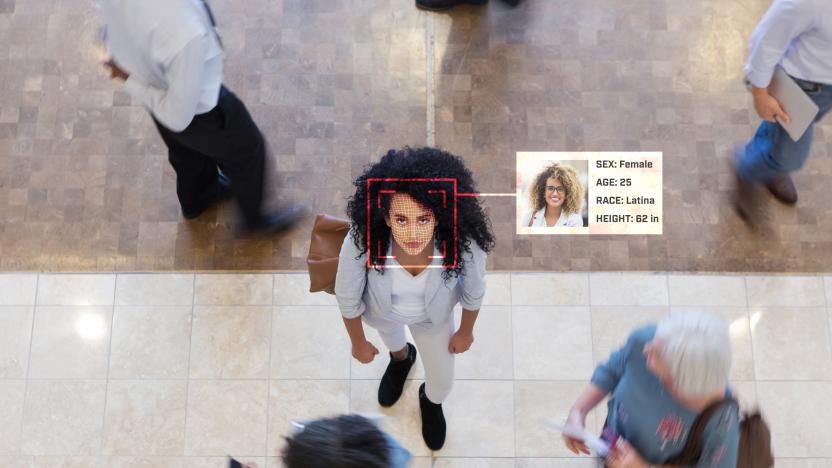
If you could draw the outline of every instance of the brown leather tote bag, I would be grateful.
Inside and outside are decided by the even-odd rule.
[[[325,214],[318,214],[315,220],[311,235],[311,239],[307,262],[310,279],[310,292],[324,291],[333,295],[340,251],[342,244],[350,229],[350,221]]]

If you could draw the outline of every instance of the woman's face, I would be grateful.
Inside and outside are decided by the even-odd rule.
[[[392,232],[393,238],[397,245],[409,255],[417,255],[421,253],[431,244],[437,224],[436,218],[430,209],[422,205],[407,194],[396,193],[392,196],[390,208],[386,221]]]
[[[558,178],[551,177],[547,179],[544,191],[544,195],[547,206],[554,209],[560,208],[566,200],[566,189]]]

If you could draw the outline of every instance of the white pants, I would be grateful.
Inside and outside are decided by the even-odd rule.
[[[453,325],[453,320],[449,319],[445,324],[438,325],[428,322],[408,325],[414,340],[425,371],[425,389],[426,395],[431,402],[439,404],[443,402],[451,392],[454,380],[454,355],[448,350],[454,330]],[[393,320],[374,316],[372,317],[363,317],[364,322],[369,326],[377,330],[386,347],[393,352],[403,349],[408,344],[404,325]]]

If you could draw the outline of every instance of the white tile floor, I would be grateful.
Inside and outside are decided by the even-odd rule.
[[[350,360],[348,340],[331,295],[307,293],[305,274],[56,274],[0,274],[0,468],[170,467],[179,468],[223,467],[227,453],[273,468],[290,420],[346,412],[382,412],[388,415],[384,426],[417,456],[414,467],[593,467],[593,460],[570,457],[556,435],[540,426],[543,417],[561,417],[589,377],[596,362],[605,358],[634,327],[672,311],[701,307],[717,312],[730,323],[735,359],[732,380],[743,402],[761,405],[772,426],[778,466],[813,468],[832,466],[832,432],[826,430],[832,414],[828,399],[832,392],[832,277],[695,275],[629,273],[569,274],[490,273],[488,296],[477,326],[475,347],[457,360],[458,382],[445,406],[451,430],[444,450],[432,454],[421,442],[416,390],[424,371],[418,365],[402,399],[393,409],[381,411],[374,397],[386,357],[366,366]],[[588,424],[596,431],[604,415],[602,409]]]

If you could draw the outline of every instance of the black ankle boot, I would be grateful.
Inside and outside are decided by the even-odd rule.
[[[446,436],[446,423],[441,404],[437,404],[430,401],[425,394],[425,384],[423,383],[419,389],[419,395],[422,424],[422,432],[423,438],[426,444],[430,449],[435,451],[441,449],[444,444]]]
[[[380,383],[378,393],[378,401],[381,406],[385,407],[389,407],[396,403],[402,394],[406,379],[416,359],[417,353],[416,348],[411,344],[407,342],[407,354],[404,360],[399,361],[395,361],[391,352],[390,361]]]

